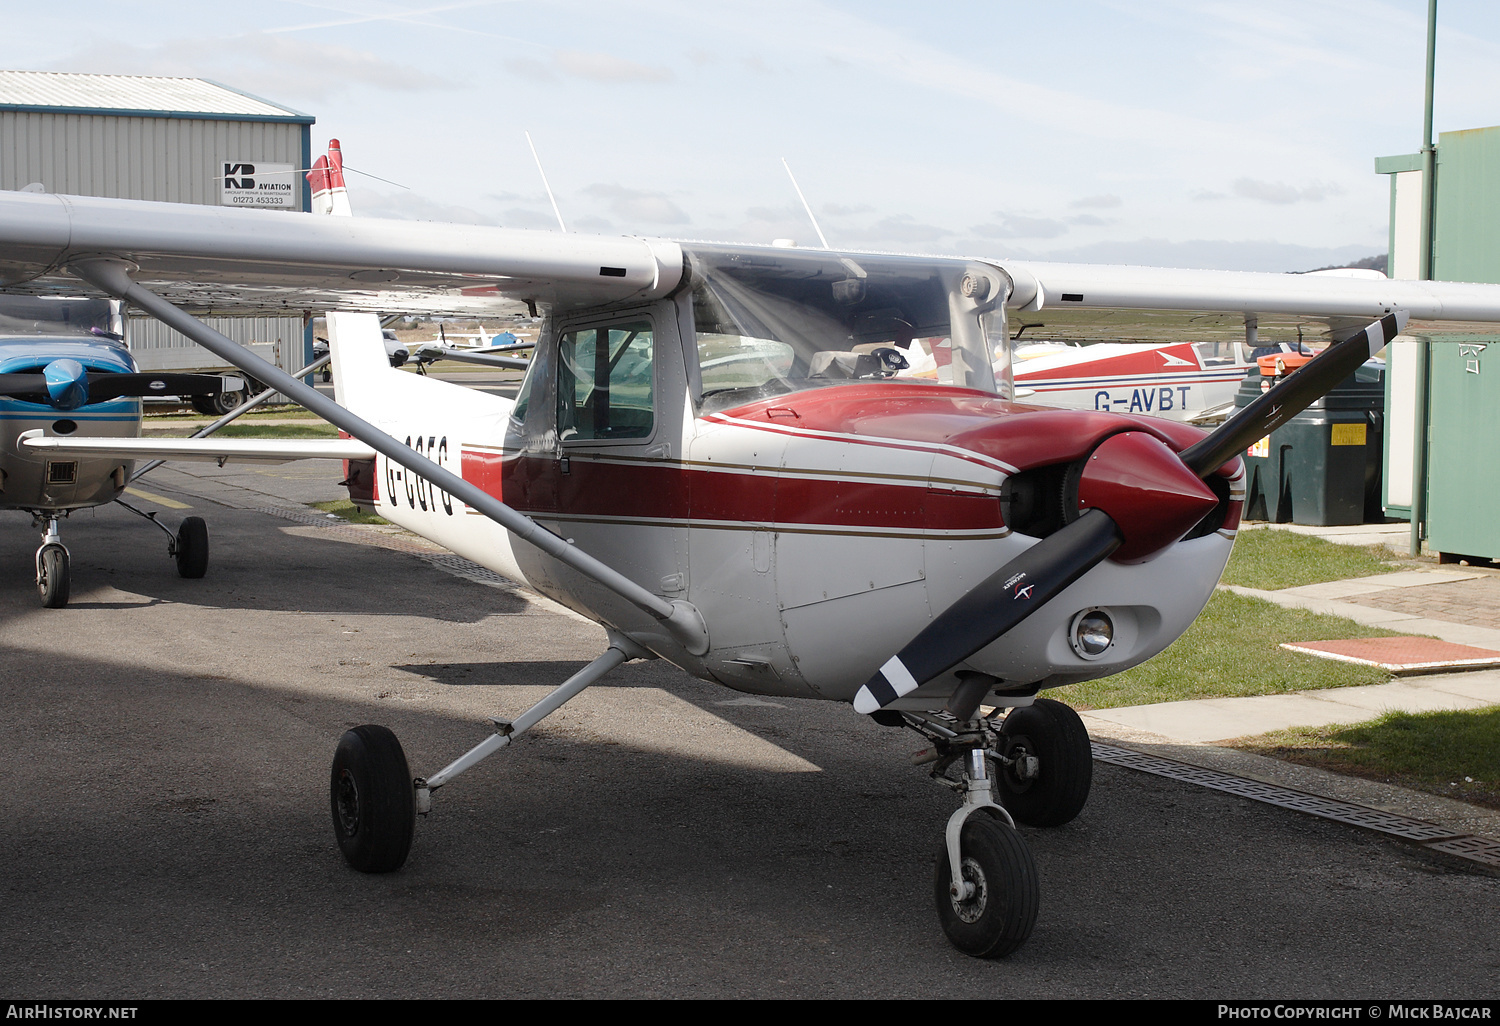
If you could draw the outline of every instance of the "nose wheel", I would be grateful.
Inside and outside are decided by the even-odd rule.
[[[962,827],[960,843],[960,886],[955,886],[947,844],[939,852],[935,868],[934,897],[942,929],[951,943],[967,955],[993,959],[1010,954],[1027,940],[1035,925],[1039,899],[1039,881],[1030,850],[1014,829],[998,819],[982,814],[969,817]]]
[[[44,521],[46,526],[41,545],[36,553],[36,582],[42,605],[47,608],[60,608],[67,605],[70,593],[70,559],[68,551],[62,543],[58,529],[58,517],[45,517]]]

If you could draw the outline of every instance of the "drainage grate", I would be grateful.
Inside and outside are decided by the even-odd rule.
[[[431,554],[422,557],[437,568],[453,575],[479,583],[511,590],[517,590],[515,582],[489,569],[455,554]]]
[[[1495,867],[1500,868],[1500,842],[1487,838],[1471,836],[1466,836],[1430,843],[1427,847]]]
[[[1421,843],[1424,847],[1492,867],[1500,867],[1500,842],[1485,838],[1462,834],[1432,823],[1287,788],[1239,777],[1093,741],[1093,756],[1098,761],[1222,791],[1258,801]]]

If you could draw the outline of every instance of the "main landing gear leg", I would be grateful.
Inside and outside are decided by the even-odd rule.
[[[199,517],[188,517],[184,519],[175,533],[159,521],[155,512],[147,513],[119,499],[115,499],[116,503],[125,509],[147,520],[164,532],[169,538],[168,555],[174,558],[180,576],[189,579],[199,579],[205,575],[208,563],[208,534],[205,521]]]
[[[61,608],[67,604],[70,592],[70,556],[60,537],[57,516],[38,517],[46,523],[41,545],[36,553],[36,581],[42,605],[47,608]]]
[[[416,815],[430,812],[432,793],[484,759],[512,743],[518,737],[622,663],[635,658],[650,659],[656,656],[615,632],[608,631],[609,645],[606,651],[513,721],[494,719],[496,732],[429,778],[411,777],[404,753],[394,735],[384,727],[366,725],[344,733],[333,762],[330,784],[330,799],[334,829],[342,853],[352,867],[363,872],[388,872],[400,868],[407,856],[414,832]]]

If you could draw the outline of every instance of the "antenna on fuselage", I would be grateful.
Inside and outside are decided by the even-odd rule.
[[[525,134],[548,196],[558,221],[561,232],[567,233],[567,230],[544,170],[535,146],[528,130]]]
[[[816,219],[785,157],[783,157],[782,161],[795,190],[825,250],[832,249]]]

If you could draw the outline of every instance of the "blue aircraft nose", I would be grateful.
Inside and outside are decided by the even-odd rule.
[[[79,408],[88,402],[87,371],[81,363],[72,359],[58,359],[47,365],[44,370],[44,376],[51,403],[57,409],[71,411]]]

